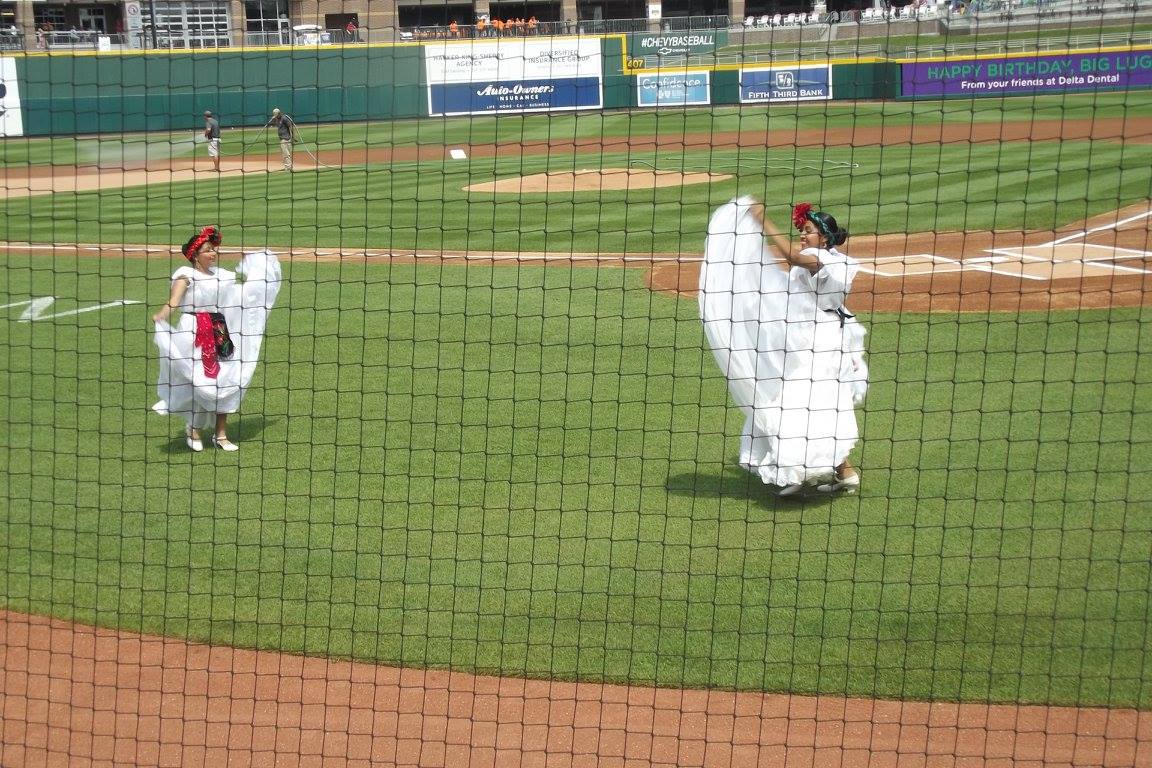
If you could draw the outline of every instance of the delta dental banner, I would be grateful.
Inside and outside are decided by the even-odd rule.
[[[705,105],[711,104],[710,91],[710,74],[707,70],[697,72],[680,72],[669,74],[637,75],[638,107]]]
[[[831,64],[758,69],[741,69],[739,75],[740,103],[752,103],[813,100],[830,100],[832,96],[831,75]]]
[[[1016,93],[1097,91],[1152,86],[1152,49],[1137,49],[1128,51],[970,58],[923,62],[901,62],[901,96],[922,98],[958,95],[969,96],[996,96]]]
[[[15,58],[0,58],[0,136],[23,136],[22,114]]]
[[[590,109],[600,109],[603,104],[602,59],[599,38],[547,38],[539,40],[480,41],[434,43],[424,46],[430,115],[459,115]]]

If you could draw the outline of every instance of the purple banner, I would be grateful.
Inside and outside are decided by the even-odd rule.
[[[1152,48],[1129,51],[967,58],[901,64],[901,95],[905,97],[974,96],[989,96],[1018,93],[1092,91],[1152,86]]]

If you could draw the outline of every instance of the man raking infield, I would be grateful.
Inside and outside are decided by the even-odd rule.
[[[271,122],[275,125],[279,139],[284,170],[293,171],[293,144],[300,139],[293,120],[286,114],[282,113],[279,108],[273,108]]]
[[[205,120],[204,135],[207,141],[208,149],[208,153],[213,163],[214,170],[220,172],[220,126],[218,121],[211,110],[206,110],[204,114]]]

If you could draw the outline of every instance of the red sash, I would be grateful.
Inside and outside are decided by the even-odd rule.
[[[195,313],[196,327],[194,346],[200,348],[203,367],[206,377],[210,379],[216,379],[220,370],[216,346],[215,335],[211,313],[203,312]]]

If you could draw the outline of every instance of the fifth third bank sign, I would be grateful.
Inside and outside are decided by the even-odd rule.
[[[797,66],[781,68],[745,69],[740,70],[740,103],[787,102],[810,100],[828,100],[832,99],[831,72],[831,65]]]

